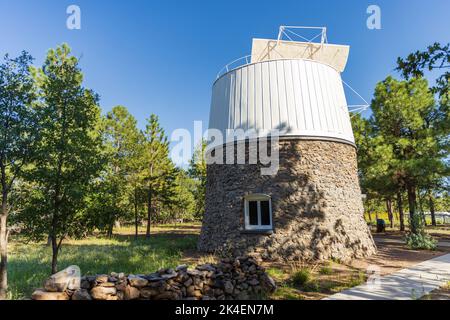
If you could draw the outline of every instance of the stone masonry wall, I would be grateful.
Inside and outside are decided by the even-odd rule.
[[[262,176],[260,172],[261,164],[249,165],[224,165],[212,164],[207,167],[206,209],[198,248],[203,251],[220,253],[233,256],[244,255],[253,255],[269,260],[324,260],[332,258],[348,261],[354,258],[369,256],[375,252],[376,248],[371,235],[363,217],[363,208],[357,172],[356,149],[351,145],[335,141],[307,140],[279,140],[280,168],[275,176]],[[244,230],[244,196],[252,193],[263,193],[271,196],[273,213],[273,231],[265,234],[253,234]]]
[[[184,264],[174,269],[163,269],[151,274],[141,275],[126,275],[122,273],[115,273],[82,277],[74,278],[72,270],[78,267],[70,267],[52,276],[44,282],[44,288],[36,290],[32,296],[32,300],[133,300],[137,299],[144,300],[211,300],[238,299],[243,300],[260,298],[276,290],[275,282],[266,274],[264,269],[251,258],[247,257],[240,257],[233,260],[225,259],[216,264],[206,264],[198,266],[194,269],[189,269]]]

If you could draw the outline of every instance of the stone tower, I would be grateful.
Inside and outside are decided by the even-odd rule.
[[[321,39],[320,43],[285,41],[281,39],[287,28],[281,26],[278,40],[253,39],[252,53],[243,64],[236,66],[227,66],[214,82],[209,127],[226,136],[230,128],[257,133],[251,137],[234,136],[233,141],[217,143],[208,149],[207,154],[225,158],[223,163],[212,163],[207,166],[206,208],[198,248],[203,251],[220,252],[235,255],[258,255],[267,260],[323,260],[333,258],[344,260],[372,255],[377,250],[363,216],[362,198],[358,180],[356,152],[349,114],[340,73],[344,70],[349,52],[349,46],[327,44],[325,28],[321,28]],[[280,131],[277,141],[268,143],[278,151],[278,170],[269,175],[263,175],[261,169],[265,167],[258,155],[256,162],[250,162],[251,155],[266,148],[266,137],[263,133],[275,129]],[[230,145],[232,158],[236,161],[239,145],[245,150],[245,163],[225,163]]]

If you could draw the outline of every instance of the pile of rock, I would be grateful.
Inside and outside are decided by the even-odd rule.
[[[277,289],[274,281],[265,272],[264,268],[258,265],[254,259],[247,257],[240,257],[233,260],[225,259],[216,264],[201,264],[194,269],[189,269],[185,264],[173,269],[162,269],[157,272],[146,275],[126,275],[122,273],[112,273],[108,275],[85,276],[81,278],[79,282],[73,280],[74,276],[68,276],[66,283],[61,285],[61,274],[74,274],[67,269],[50,277],[44,284],[44,289],[38,289],[32,294],[32,299],[37,300],[130,300],[138,299],[145,300],[214,300],[237,299],[241,300],[261,298]]]

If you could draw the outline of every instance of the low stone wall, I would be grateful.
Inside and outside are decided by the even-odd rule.
[[[147,300],[222,300],[237,299],[241,300],[261,298],[277,289],[274,282],[266,273],[264,269],[251,258],[241,257],[233,260],[225,259],[216,264],[202,264],[193,269],[189,269],[184,264],[174,269],[163,269],[149,275],[126,275],[122,273],[112,273],[108,275],[84,276],[78,282],[73,280],[73,276],[66,276],[73,274],[64,270],[48,279],[44,284],[44,288],[36,290],[32,296],[32,300],[132,300],[136,299]]]

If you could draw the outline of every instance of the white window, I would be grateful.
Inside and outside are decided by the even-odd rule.
[[[245,197],[245,230],[272,230],[272,209],[271,200],[270,196],[262,194],[253,194]]]

